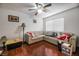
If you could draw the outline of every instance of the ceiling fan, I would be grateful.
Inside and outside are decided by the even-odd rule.
[[[49,3],[35,3],[35,7],[27,10],[31,11],[35,10],[36,11],[34,15],[36,15],[42,12],[47,12],[47,9],[46,8],[51,6],[53,4]]]

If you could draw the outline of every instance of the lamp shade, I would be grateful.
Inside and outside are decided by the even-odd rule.
[[[22,23],[21,27],[25,27],[25,23]]]

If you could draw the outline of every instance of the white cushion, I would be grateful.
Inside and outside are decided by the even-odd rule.
[[[36,39],[46,36],[44,35],[39,35],[41,36],[34,37],[31,39]]]

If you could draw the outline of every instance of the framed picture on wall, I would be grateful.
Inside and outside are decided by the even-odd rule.
[[[8,15],[8,21],[11,22],[19,22],[19,17],[18,16]]]

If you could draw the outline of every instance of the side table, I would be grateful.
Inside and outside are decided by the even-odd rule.
[[[67,43],[63,43],[61,47],[62,49],[62,53],[67,56],[71,56],[72,54],[72,48],[73,46],[72,45]]]

